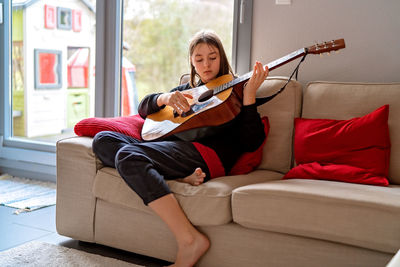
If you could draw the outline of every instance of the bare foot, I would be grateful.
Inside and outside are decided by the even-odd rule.
[[[193,174],[190,175],[184,178],[180,179],[178,179],[178,181],[190,184],[194,186],[197,186],[203,183],[206,176],[206,175],[202,170],[201,168],[196,168],[196,169]]]
[[[210,242],[207,237],[199,232],[195,232],[190,240],[186,240],[182,242],[178,243],[178,251],[175,263],[169,266],[182,267],[189,267],[193,266],[208,249],[210,245]]]

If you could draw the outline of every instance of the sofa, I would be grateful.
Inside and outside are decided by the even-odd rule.
[[[311,82],[303,87],[299,82],[292,80],[283,92],[272,100],[258,107],[259,115],[269,117],[270,128],[261,163],[254,171],[246,174],[215,178],[199,186],[193,186],[175,181],[168,181],[169,186],[192,223],[211,240],[211,247],[199,261],[197,266],[308,266],[385,266],[400,248],[400,83],[382,84],[365,83]],[[103,166],[92,152],[92,137],[78,136],[57,141],[57,187],[56,226],[59,234],[83,241],[96,243],[173,262],[177,251],[176,242],[167,227],[124,182],[115,169]],[[346,120],[363,116],[388,103],[390,109],[388,121],[391,145],[388,186],[381,186],[317,179],[282,179],[286,173],[297,165],[294,154],[294,118]],[[268,77],[257,92],[259,96],[271,95],[285,84],[286,77]]]

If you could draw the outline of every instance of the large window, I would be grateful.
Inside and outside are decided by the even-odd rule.
[[[177,85],[180,75],[189,71],[187,50],[189,38],[198,30],[206,28],[216,31],[221,37],[235,71],[240,74],[249,71],[252,0],[112,0],[0,0],[2,17],[0,27],[0,172],[33,178],[56,180],[56,165],[55,142],[61,138],[73,136],[73,126],[80,120],[89,116],[106,117],[134,114],[142,97],[151,92],[167,91]]]

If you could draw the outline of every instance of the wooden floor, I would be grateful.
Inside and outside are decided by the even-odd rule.
[[[170,263],[156,259],[128,252],[100,245],[79,241],[60,235],[56,232],[55,219],[55,214],[56,206],[49,207],[26,213],[22,213],[18,215],[12,214],[16,209],[0,206],[0,252],[34,240],[54,244],[61,245],[66,247],[73,248],[83,251],[110,257],[144,266],[156,267],[169,265]]]

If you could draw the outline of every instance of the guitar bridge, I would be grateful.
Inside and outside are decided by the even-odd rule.
[[[174,118],[179,117],[177,116],[186,117],[194,113],[195,112],[191,109],[187,112],[183,112],[180,116],[174,109],[173,114]]]

